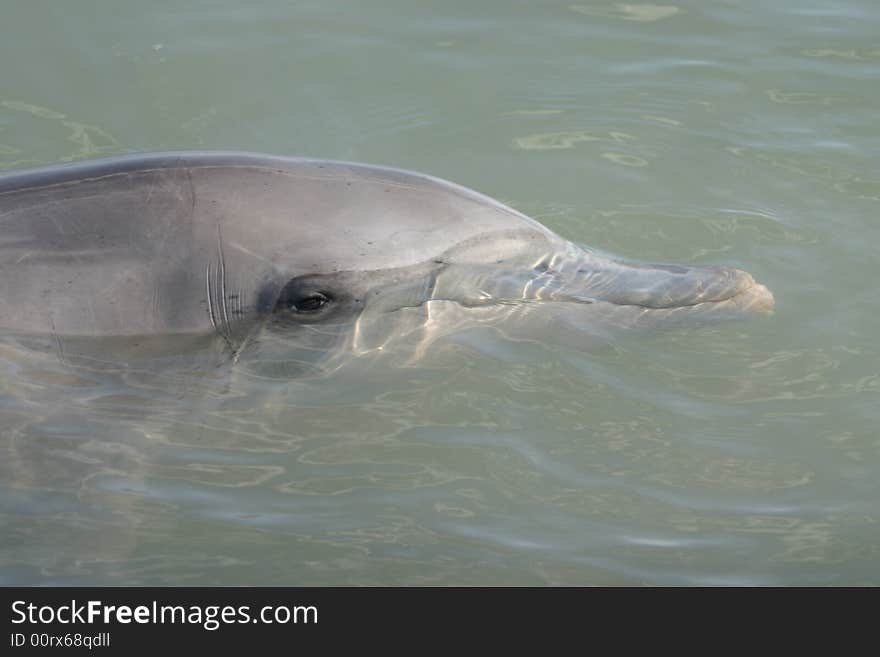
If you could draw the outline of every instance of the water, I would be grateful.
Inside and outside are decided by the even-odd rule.
[[[86,2],[35,1],[4,6],[0,37],[0,167],[10,168],[133,151],[176,149],[238,149],[382,163],[442,176],[492,195],[537,218],[568,239],[640,260],[741,266],[774,291],[778,311],[770,318],[619,336],[599,348],[506,340],[449,341],[408,367],[365,358],[326,377],[267,382],[219,369],[78,367],[4,343],[0,352],[0,580],[4,584],[880,584],[880,396],[876,267],[880,228],[880,84],[880,9],[873,1],[677,1],[664,5],[593,2],[449,2],[421,7],[408,2]]]

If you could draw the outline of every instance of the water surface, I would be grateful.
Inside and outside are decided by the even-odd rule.
[[[175,149],[237,149],[387,164],[445,177],[503,200],[571,240],[639,260],[741,266],[774,291],[778,309],[773,317],[633,335],[624,332],[597,346],[462,337],[440,343],[413,363],[378,357],[359,359],[328,375],[266,381],[227,368],[83,365],[26,349],[11,339],[0,344],[0,582],[7,584],[647,584],[880,585],[880,375],[877,270],[880,199],[880,6],[871,0],[677,1],[673,4],[569,2],[312,2],[55,2],[36,0],[6,6],[0,32],[0,168],[14,168],[118,153]]]

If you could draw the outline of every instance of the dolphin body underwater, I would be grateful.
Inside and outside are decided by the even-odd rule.
[[[774,297],[745,271],[726,267],[643,264],[614,259],[575,245],[513,209],[464,187],[417,173],[360,164],[231,152],[183,152],[124,156],[0,173],[0,330],[9,334],[43,337],[61,353],[85,339],[98,354],[112,341],[122,339],[130,350],[159,337],[159,353],[168,346],[206,339],[236,360],[254,345],[273,344],[265,358],[314,363],[339,355],[382,349],[395,335],[419,333],[422,348],[427,337],[470,325],[565,324],[576,333],[597,326],[625,328],[695,316],[713,318],[772,310]]]

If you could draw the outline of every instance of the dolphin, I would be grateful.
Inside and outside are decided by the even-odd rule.
[[[446,316],[458,328],[469,322],[503,324],[538,318],[561,318],[576,329],[597,325],[628,327],[686,317],[725,317],[772,310],[773,295],[747,273],[736,268],[637,263],[609,256],[567,241],[538,222],[497,201],[459,185],[419,173],[363,164],[234,152],[175,152],[129,155],[0,173],[0,331],[51,337],[61,350],[67,341],[86,337],[100,344],[118,338],[211,339],[237,358],[249,346],[271,337],[282,353],[286,345],[311,362],[330,352],[383,348],[395,331],[394,318],[408,318],[409,330],[438,331]]]

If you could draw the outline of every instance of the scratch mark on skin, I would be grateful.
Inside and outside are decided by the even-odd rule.
[[[259,259],[269,263],[273,263],[271,259],[265,256],[256,253],[235,242],[227,242],[227,246],[234,248],[247,254],[251,256]]]
[[[52,331],[52,335],[55,340],[57,347],[58,351],[57,355],[62,365],[68,366],[64,353],[63,345],[59,336],[57,332],[54,320],[54,318],[50,313],[50,320]]]
[[[55,226],[60,234],[63,235],[65,234],[64,228],[58,220],[54,215],[50,215],[51,220],[52,222]]]
[[[194,218],[195,213],[196,199],[196,194],[194,184],[192,178],[192,169],[187,167],[186,173],[190,194],[191,199],[190,208],[190,221]],[[218,231],[219,229],[219,223],[218,225]]]
[[[219,263],[217,263],[213,270],[213,288],[214,296],[213,300],[219,333],[226,339],[226,325],[224,322],[221,305],[222,302],[220,290],[221,284],[221,267]]]
[[[144,201],[144,205],[149,205],[156,187],[158,186],[156,182],[150,182]]]
[[[159,321],[158,319],[161,315],[160,289],[158,285],[152,285],[151,298],[152,312],[151,323],[155,323]]]
[[[223,321],[227,329],[229,329],[229,320],[227,304],[226,277],[225,259],[223,249],[221,226],[218,221],[218,230],[217,234],[218,240],[219,272],[219,292],[223,317]]]
[[[206,268],[206,290],[208,309],[208,314],[213,328],[216,330],[217,328],[215,313],[212,302],[213,293],[211,285],[212,273],[211,263],[209,261]]]
[[[239,350],[235,348],[229,316],[226,288],[226,271],[221,228],[218,222],[217,229],[217,245],[218,263],[213,268],[210,262],[206,265],[206,286],[208,313],[212,326],[222,338],[233,353],[236,359]]]

